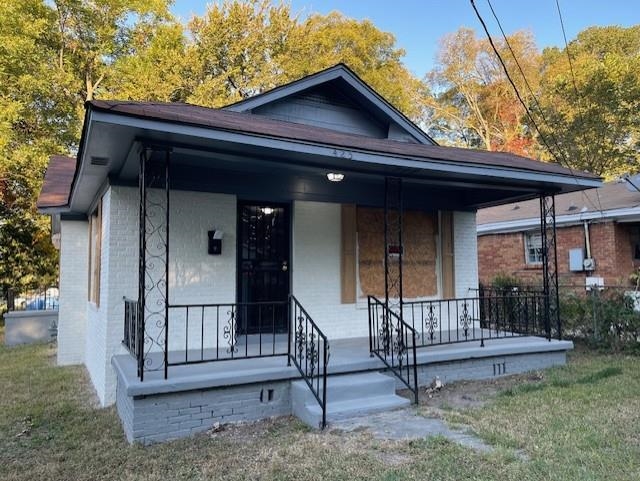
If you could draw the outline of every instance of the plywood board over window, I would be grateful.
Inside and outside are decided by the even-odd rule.
[[[405,211],[403,219],[403,294],[406,299],[433,296],[437,295],[436,246],[437,224],[437,216],[433,213],[418,211]],[[358,270],[361,295],[365,297],[369,295],[384,297],[384,209],[357,207],[357,223]]]
[[[100,200],[95,210],[89,218],[90,239],[89,252],[89,275],[88,284],[89,300],[99,307],[100,299],[100,284],[101,262],[102,219],[102,200]]]

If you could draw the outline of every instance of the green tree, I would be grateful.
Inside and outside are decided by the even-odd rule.
[[[49,2],[42,0],[0,0],[0,91],[0,291],[10,287],[29,287],[56,279],[57,255],[50,242],[49,218],[37,213],[35,205],[50,154],[71,152],[76,148],[79,136],[84,100],[93,97],[110,77],[117,59],[130,54],[134,31],[139,31],[142,25],[156,25],[166,13],[167,2],[162,0],[96,0],[92,1],[64,0]]]
[[[289,5],[284,3],[273,5],[266,0],[247,1],[227,0],[211,5],[203,17],[195,17],[189,24],[189,31],[194,40],[191,55],[195,61],[191,70],[191,85],[184,89],[192,92],[187,99],[193,103],[215,107],[241,100],[341,62],[346,64],[399,109],[417,120],[422,112],[423,86],[402,64],[403,49],[397,48],[394,36],[379,30],[369,21],[356,21],[335,12],[325,15],[312,15],[303,21],[293,14]]]
[[[572,62],[570,66],[566,49],[550,48],[543,51],[542,81],[540,91],[540,103],[548,122],[543,129],[543,135],[552,140],[557,149],[563,152],[568,164],[577,169],[590,171],[611,179],[628,172],[640,171],[640,25],[627,28],[613,26],[609,27],[592,27],[580,32],[568,47]]]
[[[421,116],[424,104],[424,86],[401,62],[406,51],[396,46],[396,39],[392,34],[381,31],[368,20],[359,21],[344,16],[338,12],[333,12],[325,16],[316,14],[309,17],[290,36],[290,52],[283,60],[281,71],[285,74],[284,81],[293,80],[342,62],[347,65],[393,105],[414,120],[418,120]]]
[[[3,14],[0,20],[0,129],[0,291],[10,286],[31,286],[39,281],[48,281],[55,276],[56,255],[50,243],[47,219],[35,213],[35,200],[44,171],[47,154],[64,151],[64,144],[74,136],[74,106],[67,101],[68,78],[57,71],[50,55],[55,47],[55,33],[51,9],[39,0],[26,0],[22,2],[0,0],[0,8]]]
[[[168,22],[151,27],[147,25],[141,26],[133,32],[129,54],[118,59],[113,65],[112,73],[104,86],[103,96],[126,100],[164,101],[185,101],[193,88],[190,81],[193,62],[193,49],[189,48],[183,27],[180,23]]]
[[[203,17],[194,17],[188,26],[193,39],[193,56],[194,62],[191,81],[193,86],[189,101],[201,105],[217,107],[247,98],[278,85],[285,74],[281,68],[282,59],[287,55],[290,49],[289,36],[298,26],[288,4],[271,5],[268,0],[239,1],[233,0],[210,4]]]
[[[18,284],[27,286],[56,276],[56,255],[49,242],[49,222],[47,217],[38,215],[34,206],[50,154],[72,152],[77,148],[85,100],[102,97],[160,101],[187,101],[208,106],[221,106],[253,95],[340,62],[345,62],[390,101],[416,120],[422,112],[423,85],[402,64],[403,51],[396,47],[393,35],[378,30],[371,22],[353,20],[336,13],[325,16],[313,15],[302,22],[285,3],[274,5],[266,0],[225,0],[211,4],[202,17],[194,17],[187,27],[180,25],[168,13],[169,0],[0,0],[0,76],[0,288]]]
[[[113,65],[118,59],[129,54],[132,47],[132,34],[142,26],[147,25],[152,26],[169,17],[167,0],[54,0],[53,3],[59,40],[58,45],[58,65],[61,70],[69,71],[82,82],[82,93],[87,101],[93,99],[104,80],[109,76]],[[150,28],[147,33],[153,34]]]
[[[477,38],[474,30],[462,28],[454,33],[444,36],[441,40],[434,69],[428,73],[425,80],[431,94],[427,102],[429,128],[435,137],[446,143],[493,150],[502,150],[527,155],[534,155],[535,147],[533,137],[524,120],[525,111],[519,102],[496,56],[487,40]],[[507,38],[532,88],[538,83],[539,57],[532,35],[526,32],[517,32]],[[497,47],[521,93],[526,98],[531,98],[512,55],[505,42],[497,42]]]

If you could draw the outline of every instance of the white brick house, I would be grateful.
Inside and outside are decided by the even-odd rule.
[[[154,386],[162,393],[171,389],[153,370],[177,371],[196,361],[202,375],[203,361],[219,360],[223,341],[249,359],[289,353],[294,362],[298,338],[290,311],[301,306],[319,331],[330,340],[368,338],[373,353],[380,334],[371,322],[370,295],[390,305],[400,299],[412,304],[413,327],[424,340],[424,309],[444,299],[473,298],[478,284],[475,212],[481,206],[548,195],[599,185],[599,181],[588,174],[576,176],[561,167],[511,155],[441,147],[345,67],[340,65],[220,110],[187,105],[96,101],[88,102],[82,139],[77,159],[52,158],[39,203],[40,211],[61,217],[60,298],[58,364],[85,364],[103,406],[118,402],[123,420],[134,413],[137,393]],[[439,304],[439,343],[430,332],[429,345],[478,340],[457,322],[472,304]],[[141,383],[137,388],[124,379],[118,359],[130,358],[133,353]],[[480,327],[478,314],[469,314],[471,328]],[[129,318],[125,319],[125,298],[132,300]],[[330,182],[327,174],[342,174],[342,181]],[[211,386],[198,377],[198,390]],[[416,327],[415,308],[423,311]],[[131,424],[129,439],[138,439]],[[277,379],[295,378],[289,371]],[[257,347],[248,345],[258,335]],[[443,326],[449,333],[445,343]]]

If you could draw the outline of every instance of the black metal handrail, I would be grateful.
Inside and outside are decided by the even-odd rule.
[[[294,363],[322,409],[322,419],[321,428],[326,427],[327,385],[327,368],[329,360],[329,344],[326,336],[317,325],[295,297],[290,295],[289,311],[290,317],[288,347],[289,360]]]
[[[286,345],[288,321],[288,301],[274,301],[272,302],[249,302],[218,304],[169,304],[168,309],[169,314],[168,349],[166,356],[167,366],[175,366],[227,360],[285,356],[289,353]]]
[[[384,303],[373,296],[368,296],[369,332],[370,352],[378,356],[392,372],[414,394],[415,403],[418,404],[417,353],[416,355],[417,334],[415,329],[389,308]]]
[[[139,319],[139,308],[138,301],[124,297],[124,328],[122,344],[137,361],[138,358],[141,351],[141,345],[139,341],[140,330]]]
[[[483,347],[485,340],[535,335],[549,337],[548,325],[544,319],[544,305],[545,297],[543,293],[528,291],[517,291],[502,293],[496,291],[489,295],[452,299],[411,301],[403,303],[403,317],[417,332],[418,347],[479,341]]]

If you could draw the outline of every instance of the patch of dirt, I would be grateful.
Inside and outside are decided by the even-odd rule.
[[[248,443],[269,434],[280,434],[288,431],[305,430],[304,426],[291,416],[283,416],[254,421],[225,423],[217,423],[203,434],[213,439],[228,439],[241,444]]]
[[[474,381],[457,381],[449,384],[445,383],[440,389],[420,388],[419,399],[420,406],[425,406],[439,410],[480,408],[489,402],[500,392],[521,384],[540,383],[544,378],[544,374],[539,371],[529,372],[529,373],[509,375],[491,379]],[[398,393],[412,400],[413,394],[408,390],[404,390]]]

